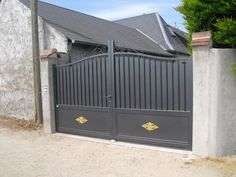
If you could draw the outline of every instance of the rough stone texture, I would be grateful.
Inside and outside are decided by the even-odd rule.
[[[235,110],[236,106],[236,75],[229,70],[230,66],[234,63],[236,63],[236,49],[210,49],[209,46],[199,46],[197,47],[193,47],[193,109],[193,153],[197,155],[206,156],[219,156],[233,154],[236,152],[236,114]]]
[[[3,0],[0,4],[0,74],[0,114],[9,115],[21,118],[26,118],[26,119],[34,117],[34,100],[33,83],[32,60],[32,49],[31,27],[30,10],[19,2],[18,0]],[[63,52],[67,52],[67,40],[64,36],[57,32],[40,18],[39,19],[39,29],[40,49],[49,48],[57,48],[58,51]]]

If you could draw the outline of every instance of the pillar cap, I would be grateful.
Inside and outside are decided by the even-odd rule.
[[[192,34],[192,46],[207,46],[211,44],[212,36],[211,31],[208,31],[204,32],[197,32]]]
[[[57,49],[53,48],[51,49],[47,49],[43,50],[40,56],[41,59],[47,59],[52,55],[56,53],[57,53]]]

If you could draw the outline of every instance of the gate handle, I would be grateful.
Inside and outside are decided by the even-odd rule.
[[[108,95],[104,98],[109,99],[113,96],[109,95]]]

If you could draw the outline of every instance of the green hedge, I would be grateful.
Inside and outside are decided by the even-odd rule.
[[[236,64],[235,64],[231,66],[231,70],[235,73],[236,73]]]
[[[193,32],[208,31],[212,31],[213,35],[214,47],[227,48],[236,48],[236,0],[182,0],[181,5],[175,8],[181,13],[182,13],[185,21],[185,25],[189,33],[189,41],[191,41],[191,36]]]

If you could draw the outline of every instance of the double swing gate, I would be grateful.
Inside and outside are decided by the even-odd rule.
[[[185,59],[177,58],[165,58],[134,53],[120,52],[113,52],[113,42],[109,42],[108,53],[96,55],[72,63],[61,65],[54,65],[54,71],[57,132],[61,132],[110,139],[148,144],[186,149],[191,149],[192,143],[192,62],[190,58]]]

